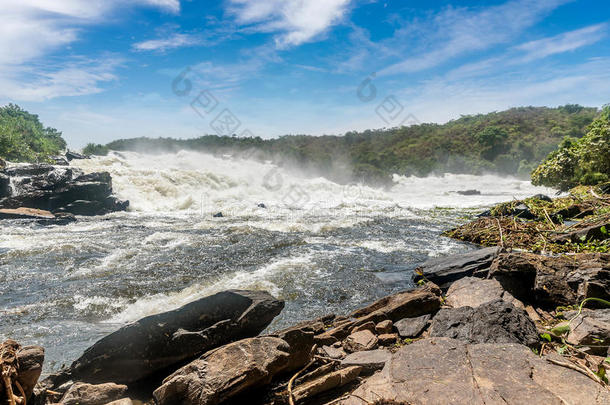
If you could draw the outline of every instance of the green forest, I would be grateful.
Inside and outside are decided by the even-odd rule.
[[[48,161],[49,157],[61,153],[66,147],[66,142],[62,137],[62,133],[53,128],[45,127],[40,121],[37,115],[33,115],[14,104],[9,104],[0,108],[0,157],[7,160],[15,162],[43,162]]]
[[[246,138],[210,135],[192,139],[151,138],[138,138],[113,141],[107,145],[109,149],[118,151],[139,150],[158,152],[186,149],[210,152],[216,154],[242,154],[262,160],[271,160],[282,165],[296,165],[341,182],[354,181],[389,183],[393,173],[422,176],[443,172],[477,174],[489,172],[507,174],[527,178],[537,165],[565,139],[581,139],[587,132],[589,126],[600,113],[597,108],[588,108],[577,105],[567,105],[556,108],[534,107],[513,108],[506,111],[464,116],[444,124],[424,124],[407,127],[348,132],[342,136],[323,136],[289,135],[267,140],[256,137]]]
[[[327,136],[288,135],[266,140],[259,137],[243,137],[210,135],[189,139],[159,138],[137,138],[116,140],[106,145],[90,143],[82,150],[87,155],[105,155],[110,151],[145,151],[153,153],[170,152],[184,149],[263,160],[270,160],[282,166],[294,166],[342,183],[356,181],[378,184],[390,184],[392,174],[425,176],[434,173],[458,173],[470,174],[497,173],[517,176],[525,179],[531,176],[534,184],[559,188],[565,190],[578,184],[595,184],[610,180],[610,105],[601,110],[575,105],[566,105],[555,108],[539,107],[512,108],[506,111],[464,116],[444,124],[425,124],[396,128],[387,128]],[[12,103],[0,108],[0,158],[16,162],[44,162],[66,149],[66,143],[57,129],[43,126],[38,117]]]

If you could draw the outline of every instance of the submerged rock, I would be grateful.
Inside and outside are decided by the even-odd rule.
[[[118,383],[128,383],[141,380],[153,374],[157,371],[167,369],[194,358],[204,352],[235,340],[258,335],[283,309],[284,303],[265,292],[232,290],[218,293],[195,301],[175,310],[143,318],[122,328],[103,338],[87,349],[81,357],[73,363],[69,369],[51,379],[52,385],[56,386],[70,379],[91,383],[113,382]]]
[[[497,247],[490,247],[469,252],[462,254],[432,259],[427,261],[415,270],[414,281],[418,281],[423,278],[437,284],[444,289],[448,288],[451,283],[461,278],[468,276],[486,277],[488,271],[493,261],[501,250]]]
[[[269,383],[273,377],[287,368],[289,363],[289,345],[281,339],[273,337],[257,337],[238,341],[208,352],[196,360],[181,368],[166,378],[161,386],[155,390],[153,395],[158,405],[182,404],[203,405],[219,404],[241,393],[246,390],[262,386]]]
[[[516,344],[470,344],[449,338],[429,338],[407,345],[396,352],[386,364],[382,371],[369,378],[349,396],[340,403],[344,405],[362,405],[364,400],[374,403],[385,399],[412,404],[459,404],[467,405],[500,404],[513,405],[535,403],[556,405],[569,404],[584,404],[599,405],[610,403],[610,391],[577,371],[552,364],[534,354],[527,347]]]
[[[467,190],[463,190],[457,191],[457,194],[465,196],[480,195],[481,195],[481,192],[478,190],[474,189],[471,189]]]

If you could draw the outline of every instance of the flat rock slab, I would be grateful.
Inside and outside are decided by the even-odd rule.
[[[599,309],[597,310],[585,310],[571,322],[571,330],[567,338],[568,343],[575,345],[585,345],[590,346],[591,353],[604,356],[610,352],[608,348],[610,345],[610,309]]]
[[[431,315],[428,314],[417,317],[411,318],[405,318],[398,321],[393,325],[397,329],[399,336],[405,338],[413,338],[419,336],[427,326],[430,319]]]
[[[9,209],[11,208],[4,209],[0,209],[0,219],[53,219],[56,217],[51,212],[44,210],[30,208],[20,207],[22,208]]]
[[[414,281],[419,281],[423,277],[444,289],[448,288],[451,283],[461,278],[475,275],[479,277],[485,277],[493,261],[501,250],[497,247],[489,247],[462,254],[436,258],[427,261],[421,266],[417,268],[414,277]],[[421,272],[421,275],[416,274]]]
[[[470,405],[509,404],[522,405],[534,403],[549,405],[582,404],[598,405],[610,403],[610,392],[584,375],[574,370],[552,364],[534,354],[526,346],[515,344],[468,344],[457,340],[445,338],[428,338],[403,347],[391,357],[382,371],[372,376],[353,392],[354,396],[344,399],[342,405],[363,405],[360,397],[372,403],[381,399],[400,401],[413,405],[436,404],[459,404]]]
[[[446,305],[455,308],[468,306],[473,308],[499,299],[510,302],[517,307],[524,308],[523,304],[512,296],[509,292],[505,291],[499,282],[494,279],[483,279],[475,277],[465,277],[451,284],[446,295]]]
[[[340,366],[341,367],[360,366],[366,371],[372,372],[383,368],[392,355],[388,350],[378,349],[377,350],[363,351],[350,354],[341,361]]]
[[[276,374],[286,370],[289,365],[289,345],[281,339],[274,337],[258,337],[238,341],[208,352],[196,360],[183,367],[165,379],[160,387],[154,391],[153,395],[158,405],[182,404],[203,405],[219,404],[247,390],[268,384]]]
[[[429,331],[431,337],[447,337],[461,340],[470,343],[518,343],[526,345],[535,345],[539,340],[536,327],[524,310],[517,308],[511,304],[502,300],[497,300],[476,308],[468,307],[441,309],[432,321]]]
[[[194,358],[211,349],[236,340],[257,335],[279,314],[284,305],[283,301],[277,300],[268,293],[259,291],[241,291],[233,290],[218,293],[195,301],[175,310],[147,317],[126,326],[103,338],[86,350],[82,356],[74,362],[68,371],[54,378],[54,386],[61,384],[69,379],[92,383],[110,382],[127,383],[141,380],[155,372]]]

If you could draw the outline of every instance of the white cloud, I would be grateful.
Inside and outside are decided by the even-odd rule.
[[[485,8],[470,9],[449,7],[439,14],[431,21],[427,21],[423,24],[414,23],[417,27],[409,27],[405,30],[411,37],[415,33],[425,45],[414,52],[413,56],[380,71],[380,75],[416,72],[435,67],[450,59],[469,52],[485,50],[495,45],[506,43],[514,40],[517,36],[540,20],[553,10],[560,6],[574,0],[513,0],[501,5]]]
[[[0,68],[3,87],[0,92],[4,96],[15,100],[26,99],[44,99],[61,96],[87,94],[101,90],[96,84],[110,80],[110,73],[94,65],[82,65],[76,68],[69,65],[59,66],[53,71],[46,68],[34,71],[29,66],[39,62],[53,52],[78,40],[80,32],[88,25],[101,23],[117,6],[148,6],[158,8],[165,12],[176,13],[181,9],[179,0],[28,0],[0,0]],[[39,89],[33,88],[39,84]],[[58,81],[63,80],[63,84]]]
[[[564,33],[553,37],[532,41],[519,46],[516,49],[527,52],[522,61],[530,61],[547,57],[556,54],[572,51],[585,46],[593,44],[603,39],[606,35],[607,24],[603,23]]]
[[[193,46],[203,43],[203,39],[196,35],[176,33],[174,33],[165,38],[144,41],[133,44],[133,50],[144,51],[159,51],[163,52],[170,49]]]
[[[237,23],[244,25],[253,30],[259,32],[275,33],[275,40],[278,48],[285,48],[302,44],[313,40],[320,35],[327,31],[329,27],[340,22],[345,15],[351,0],[229,0],[230,4],[228,12],[235,16]]]
[[[71,61],[70,66],[57,66],[45,69],[29,69],[17,71],[5,71],[0,81],[0,96],[16,100],[31,101],[42,101],[57,97],[93,94],[103,91],[101,84],[116,80],[115,68],[122,62],[118,59],[107,58],[103,61],[90,60],[82,61]]]

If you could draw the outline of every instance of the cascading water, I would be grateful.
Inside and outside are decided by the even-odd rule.
[[[411,285],[411,271],[428,257],[464,251],[472,247],[438,236],[444,230],[465,220],[465,216],[493,203],[552,191],[533,187],[528,182],[494,176],[449,175],[424,178],[394,176],[394,187],[383,190],[361,185],[339,185],[328,180],[264,163],[183,151],[176,154],[154,155],[122,152],[88,160],[72,161],[85,172],[110,171],[116,195],[131,202],[130,211],[101,217],[83,218],[71,225],[46,227],[15,221],[3,221],[0,237],[0,279],[4,288],[0,294],[0,339],[12,337],[26,344],[42,344],[47,350],[47,373],[76,358],[91,343],[125,323],[150,314],[175,308],[195,299],[227,288],[264,289],[287,301],[285,310],[269,328],[273,329],[329,312],[344,313],[376,298]],[[456,190],[479,189],[482,195],[460,196]],[[212,217],[222,211],[223,217]]]

